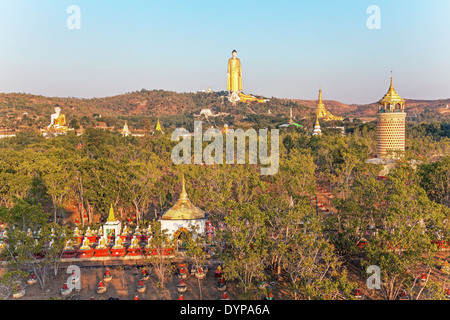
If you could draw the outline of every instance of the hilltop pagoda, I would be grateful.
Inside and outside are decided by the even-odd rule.
[[[131,133],[128,126],[127,121],[125,121],[125,123],[121,133],[124,137],[128,137]]]
[[[338,116],[335,116],[332,114],[326,109],[322,99],[322,91],[320,88],[319,93],[319,97],[317,106],[316,111],[316,116],[318,119],[322,119],[325,121],[339,120],[343,120],[343,118]]]

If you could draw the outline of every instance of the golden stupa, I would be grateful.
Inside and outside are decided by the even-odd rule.
[[[159,119],[159,117],[157,123],[155,130],[155,132],[159,132],[162,133],[162,129]]]
[[[319,100],[317,105],[316,114],[317,119],[322,119],[325,121],[339,120],[343,120],[343,118],[338,116],[335,116],[332,114],[326,109],[322,99],[322,91],[320,88],[319,93]]]
[[[108,217],[107,222],[114,222],[118,220],[116,219],[114,213],[113,206],[112,203],[110,208]]]
[[[178,200],[175,205],[164,214],[160,219],[167,220],[193,220],[205,218],[206,216],[205,212],[193,205],[189,199],[185,187],[185,180],[183,174],[182,179],[182,190]]]

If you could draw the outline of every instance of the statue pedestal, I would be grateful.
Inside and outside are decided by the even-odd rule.
[[[142,255],[142,253],[141,248],[128,248],[127,251],[127,256],[138,256]]]
[[[78,258],[91,258],[93,254],[93,249],[91,248],[89,249],[79,249],[78,252],[79,255]]]
[[[77,254],[77,250],[65,250],[62,255],[62,258],[75,258]]]
[[[125,248],[124,247],[122,248],[112,248],[111,251],[111,256],[114,257],[121,257],[125,256],[126,252]]]
[[[98,248],[94,249],[94,256],[97,257],[105,257],[110,255],[110,253],[109,248],[103,248],[97,249]]]
[[[156,255],[157,253],[156,249],[147,247],[145,247],[144,250],[144,255],[148,256],[151,255]]]

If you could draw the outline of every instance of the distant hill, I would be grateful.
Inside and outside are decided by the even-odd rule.
[[[305,100],[269,98],[269,102],[262,104],[240,104],[233,106],[226,100],[226,91],[207,93],[179,93],[161,90],[142,90],[109,97],[88,99],[49,97],[20,93],[0,93],[0,127],[14,128],[43,127],[48,125],[56,103],[62,108],[62,112],[66,114],[69,124],[75,126],[79,123],[86,125],[94,125],[98,122],[102,121],[102,126],[123,125],[118,119],[133,119],[135,127],[144,126],[142,119],[160,117],[172,117],[177,125],[183,125],[183,117],[192,117],[199,114],[202,109],[211,109],[214,114],[230,115],[227,121],[243,121],[251,115],[260,115],[265,117],[288,118],[290,107],[296,119],[310,118],[314,116],[317,100]],[[410,116],[420,116],[437,119],[450,117],[450,110],[445,108],[446,104],[450,105],[450,99],[443,100],[406,100],[407,111]],[[376,103],[365,105],[349,105],[336,101],[324,100],[325,105],[328,110],[336,115],[353,118],[370,118],[375,116],[377,109]]]

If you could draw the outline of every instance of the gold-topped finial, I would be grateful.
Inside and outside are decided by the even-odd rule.
[[[107,221],[108,222],[115,222],[116,220],[114,213],[113,207],[112,203],[109,211],[109,215]]]
[[[183,172],[182,177],[182,190],[180,194],[179,201],[187,201],[189,200],[188,195],[186,191],[185,184],[185,177]]]
[[[378,103],[383,105],[386,104],[396,104],[401,103],[399,104],[404,104],[405,102],[403,98],[397,94],[394,88],[393,81],[392,70],[391,73],[391,77],[390,86],[387,93],[386,94]]]

